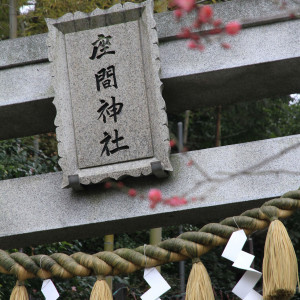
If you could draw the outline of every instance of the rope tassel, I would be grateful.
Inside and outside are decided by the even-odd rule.
[[[111,291],[107,283],[103,277],[102,276],[98,276],[97,280],[94,285],[91,293],[90,300],[113,300],[112,292]]]
[[[285,227],[282,222],[278,220],[273,220],[269,227],[264,249],[263,270],[263,300],[286,300],[291,298],[295,294],[297,282],[299,286],[297,258],[293,246]]]
[[[198,259],[193,259],[193,264],[192,269],[189,276],[186,291],[186,296],[185,300],[215,300],[214,296],[210,278],[208,273],[205,267],[201,261],[201,260],[197,258]]]
[[[12,291],[10,298],[10,300],[29,300],[29,298],[26,287],[25,288],[24,282],[18,281],[17,282],[15,286]]]
[[[33,278],[50,278],[54,277],[65,278],[71,278],[75,276],[89,276],[93,274],[105,276],[131,273],[146,267],[145,256],[149,268],[165,264],[170,262],[174,262],[196,257],[200,257],[218,246],[225,245],[233,232],[237,230],[237,222],[247,235],[259,230],[266,228],[270,225],[270,221],[279,218],[286,218],[292,215],[296,210],[300,208],[300,190],[288,192],[280,198],[272,199],[268,201],[261,207],[245,211],[242,215],[233,217],[227,218],[219,223],[211,223],[204,226],[197,232],[186,232],[175,238],[165,240],[156,245],[141,246],[134,249],[125,248],[116,250],[112,252],[108,251],[99,252],[92,255],[80,252],[75,253],[70,256],[62,253],[56,253],[49,255],[37,255],[29,256],[21,252],[9,253],[0,249],[0,273],[15,275],[18,278],[23,280]],[[269,253],[269,259],[267,252],[270,247],[266,245],[266,251],[264,271],[267,277],[274,276],[268,266],[273,255]],[[265,296],[269,293],[267,290],[270,285],[267,278],[265,281]],[[281,271],[276,261],[270,267],[276,268]],[[292,271],[294,283],[296,276],[296,271]],[[281,237],[282,233],[276,233],[277,238]],[[292,263],[293,267],[290,269],[296,268],[296,264]],[[293,284],[292,292],[295,290],[295,284]],[[283,254],[290,256],[292,254]]]

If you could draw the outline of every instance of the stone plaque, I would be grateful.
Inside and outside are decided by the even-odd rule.
[[[140,4],[127,3],[115,5],[107,11],[97,9],[90,14],[78,12],[66,15],[56,20],[46,19],[49,30],[48,42],[49,59],[52,63],[52,84],[55,91],[54,103],[58,112],[55,121],[58,143],[58,152],[63,173],[63,187],[69,186],[69,176],[77,176],[81,184],[99,183],[110,178],[117,179],[126,175],[135,176],[148,175],[153,172],[153,164],[161,166],[161,171],[172,171],[169,159],[169,136],[164,101],[161,94],[161,82],[159,78],[160,65],[157,34],[152,13],[152,2],[148,1]]]

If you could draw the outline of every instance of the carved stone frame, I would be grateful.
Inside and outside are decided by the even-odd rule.
[[[167,117],[165,109],[165,102],[162,96],[162,84],[160,80],[160,66],[158,40],[155,21],[153,17],[153,1],[147,1],[140,4],[135,4],[128,2],[123,5],[118,4],[107,10],[97,9],[89,14],[78,12],[74,14],[69,13],[58,19],[46,19],[49,31],[47,43],[48,47],[49,59],[52,64],[52,85],[55,91],[54,103],[57,113],[55,121],[58,144],[59,163],[63,171],[63,178],[62,187],[70,187],[69,177],[78,176],[79,183],[84,185],[93,184],[105,181],[111,178],[117,180],[124,176],[132,176],[136,177],[153,173],[160,174],[164,171],[173,171],[169,158],[170,147],[169,142],[169,133],[167,125]],[[65,39],[65,34],[111,25],[124,23],[124,15],[127,21],[139,21],[140,36],[144,63],[144,71],[149,113],[154,157],[149,158],[89,168],[79,169],[77,161],[74,132],[70,89]],[[158,171],[154,171],[153,165],[155,165]]]

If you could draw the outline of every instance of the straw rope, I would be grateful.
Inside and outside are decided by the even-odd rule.
[[[39,255],[29,256],[19,252],[10,254],[0,249],[0,272],[14,275],[21,281],[31,278],[38,277],[43,279],[52,277],[69,278],[76,276],[86,276],[95,275],[100,276],[115,275],[123,273],[131,273],[143,268],[158,266],[166,263],[179,261],[199,257],[209,251],[214,247],[226,244],[232,233],[240,228],[248,235],[254,232],[268,227],[271,221],[280,218],[286,218],[293,214],[296,209],[300,208],[300,189],[286,193],[282,197],[270,200],[265,203],[260,207],[246,211],[239,216],[227,218],[219,223],[214,223],[208,224],[203,227],[197,232],[187,232],[180,235],[176,238],[169,239],[161,242],[155,246],[151,245],[143,246],[133,249],[121,248],[112,252],[104,251],[91,255],[80,252],[72,254],[71,256],[61,253],[56,253],[49,256],[45,255]]]

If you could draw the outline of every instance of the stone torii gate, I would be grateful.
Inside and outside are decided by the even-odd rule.
[[[0,181],[1,199],[0,225],[2,229],[0,235],[1,248],[5,249],[64,240],[76,239],[174,224],[210,222],[260,205],[264,200],[282,195],[286,191],[298,189],[299,179],[292,173],[300,170],[300,135],[286,137],[190,152],[190,156],[199,164],[210,178],[216,180],[209,180],[192,168],[186,168],[187,161],[183,154],[171,155],[171,162],[174,170],[167,179],[158,179],[154,177],[128,178],[126,184],[145,194],[152,187],[159,187],[165,196],[172,196],[189,190],[198,182],[203,182],[194,195],[203,196],[203,200],[178,208],[159,206],[154,210],[149,210],[148,202],[137,199],[131,199],[115,190],[104,190],[102,186],[92,186],[78,194],[71,189],[61,189],[62,173],[54,173],[10,180]],[[233,48],[225,52],[216,44],[203,53],[189,51],[182,40],[175,37],[182,25],[174,23],[172,13],[164,13],[155,15],[159,40],[159,47],[162,70],[161,79],[164,84],[163,95],[167,105],[167,113],[214,105],[233,103],[239,101],[252,101],[267,97],[300,92],[300,20],[291,20],[288,12],[278,12],[270,1],[254,0],[236,0],[215,5],[215,14],[225,21],[240,19],[245,27],[240,36],[231,41]],[[47,34],[0,42],[0,139],[6,139],[54,131],[55,108],[52,103],[54,92],[51,86],[51,75],[46,42]],[[186,23],[192,23],[192,16],[188,16]],[[264,170],[265,175],[257,175]]]

